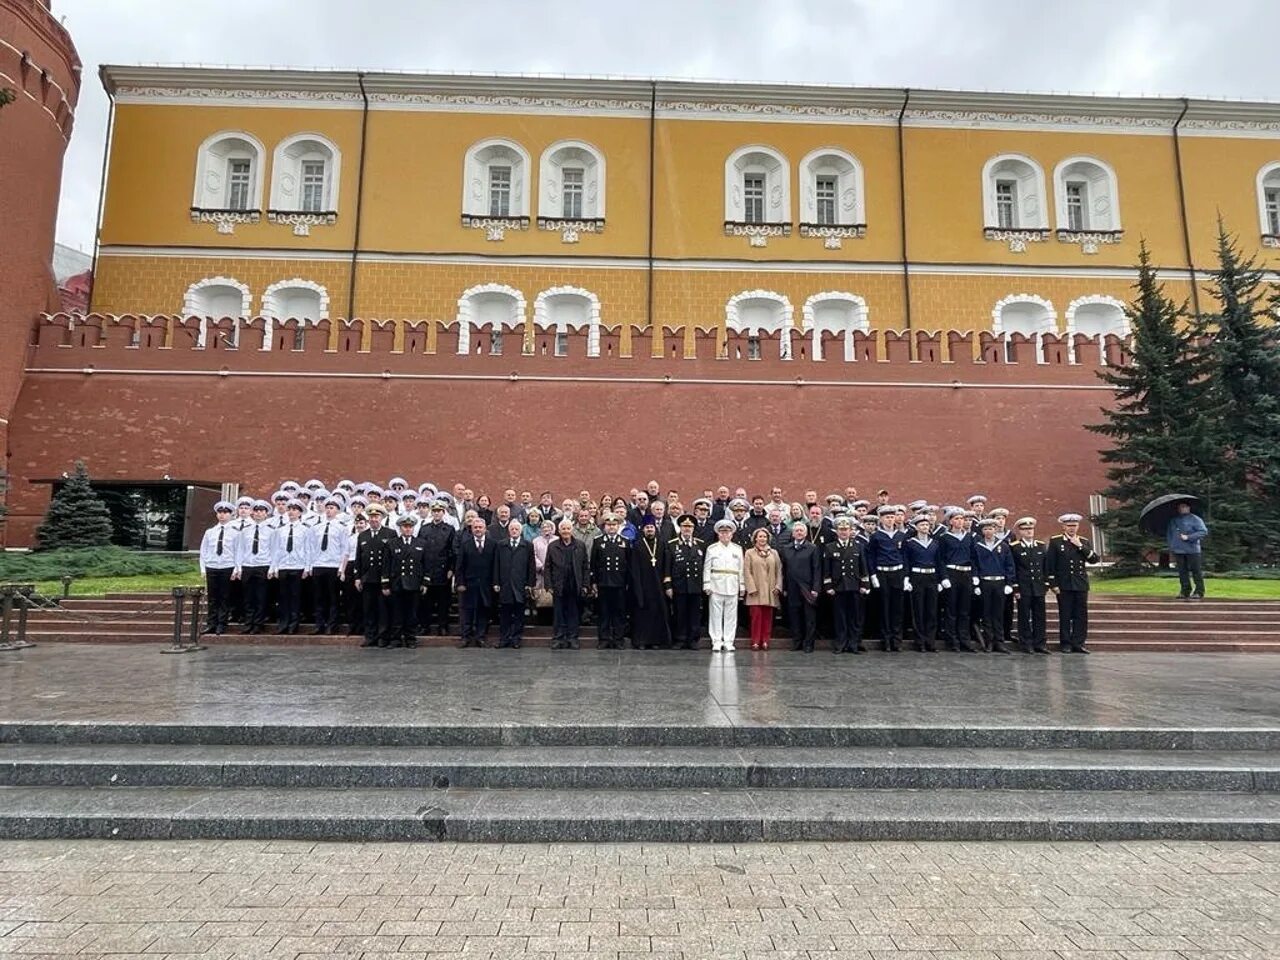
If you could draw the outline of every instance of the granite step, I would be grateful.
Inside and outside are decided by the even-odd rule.
[[[235,839],[486,842],[711,842],[879,840],[1280,840],[1280,795],[1212,792],[932,790],[656,790],[652,791],[416,789],[368,790],[171,788],[0,787],[0,838]]]
[[[863,748],[901,750],[905,748],[980,749],[1024,751],[1208,751],[1229,752],[1280,751],[1280,726],[1222,727],[1024,725],[958,725],[847,723],[820,722],[810,724],[760,725],[706,725],[663,722],[511,724],[460,721],[427,724],[386,723],[332,724],[321,722],[276,723],[125,722],[85,720],[0,721],[0,744],[110,747],[145,746],[200,747],[322,747],[328,750],[345,747],[564,748],[608,747],[635,748]]]
[[[740,789],[761,788],[870,789],[1093,790],[1280,792],[1280,752],[1018,750],[910,748],[678,748],[598,747],[448,748],[272,747],[136,745],[68,746],[14,745],[0,747],[0,786],[155,786],[345,788],[636,789]]]

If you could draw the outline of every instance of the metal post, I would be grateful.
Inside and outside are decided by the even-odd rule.
[[[24,649],[36,646],[36,644],[27,640],[27,628],[28,612],[30,605],[30,596],[35,590],[34,584],[22,584],[15,588],[18,607],[18,620],[16,636],[10,644],[8,649]]]
[[[64,599],[69,597],[71,585],[75,577],[71,575],[65,575],[61,578],[62,588],[62,596]]]
[[[198,643],[201,631],[200,617],[201,607],[201,602],[205,589],[198,587],[188,588],[188,595],[192,597],[190,629],[190,643],[186,648],[190,653],[205,650],[205,646]]]
[[[0,649],[11,649],[11,623],[14,591],[10,584],[0,585]]]
[[[171,589],[174,604],[173,627],[173,637],[171,646],[161,650],[161,653],[169,654],[184,653],[188,652],[188,648],[183,644],[184,634],[184,617],[187,588],[179,586]]]

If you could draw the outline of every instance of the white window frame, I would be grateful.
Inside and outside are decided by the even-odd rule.
[[[462,355],[469,354],[472,329],[475,324],[474,299],[482,295],[491,294],[500,294],[509,297],[513,304],[508,318],[500,321],[499,327],[514,330],[523,327],[526,322],[526,301],[523,292],[507,285],[495,283],[485,283],[468,288],[459,296],[457,303],[458,343],[457,354]]]
[[[341,152],[333,141],[316,132],[305,132],[290,136],[280,141],[273,152],[270,210],[293,213],[336,213],[338,209],[341,166]],[[303,209],[303,163],[317,161],[324,163],[323,201],[319,210],[307,211]]]
[[[1036,363],[1045,363],[1041,341],[1044,334],[1057,332],[1058,313],[1050,300],[1033,294],[1011,294],[996,302],[991,313],[992,321],[991,328],[993,333],[997,335],[1006,333],[1003,316],[1004,310],[1008,307],[1023,303],[1035,304],[1045,311],[1035,330],[1028,334],[1020,330],[1015,332],[1031,336],[1036,344]],[[1012,361],[1013,357],[1012,345],[1006,337],[1005,346],[1005,358],[1007,362]]]
[[[842,149],[828,146],[811,151],[801,160],[801,222],[818,224],[817,182],[819,176],[832,176],[836,178],[835,222],[826,225],[846,226],[865,225],[866,211],[863,166],[855,156]]]
[[[493,163],[488,165],[486,171],[488,179],[487,185],[488,201],[487,199],[488,216],[498,218],[507,218],[512,216],[512,194],[515,181],[515,168],[508,164]]]
[[[1002,230],[1048,230],[1048,204],[1043,170],[1035,160],[1023,154],[1000,154],[986,161],[982,173],[982,182],[984,228]],[[996,183],[1002,180],[1014,180],[1017,185],[1015,192],[1015,224],[1011,227],[1002,227],[999,221],[996,198]]]
[[[1102,160],[1092,156],[1079,155],[1065,158],[1054,169],[1054,182],[1057,229],[1072,232],[1114,232],[1122,229],[1118,183],[1114,170]],[[1070,225],[1067,184],[1072,182],[1084,184],[1083,227],[1076,228]]]
[[[203,278],[189,286],[184,296],[182,312],[184,317],[198,317],[199,325],[196,348],[204,348],[207,344],[208,320],[224,318],[210,316],[201,308],[200,299],[201,292],[211,287],[234,289],[241,295],[241,306],[239,316],[232,317],[233,325],[230,346],[239,347],[240,320],[250,317],[252,308],[252,295],[249,286],[233,278],[221,276]]]
[[[826,332],[841,333],[843,340],[843,360],[852,362],[855,358],[854,332],[869,332],[869,311],[865,299],[857,294],[845,291],[825,291],[808,297],[802,308],[803,331],[811,337],[811,355],[813,360],[825,360],[821,335]],[[827,302],[842,302],[850,304],[853,318],[851,324],[839,326],[818,322],[818,307]]]
[[[790,334],[793,323],[793,308],[789,298],[778,292],[769,290],[755,289],[740,292],[729,298],[725,308],[725,317],[726,329],[734,332],[747,334],[749,354],[752,350],[751,338],[756,338],[755,351],[759,349],[758,339],[762,333],[779,333],[780,355],[782,359],[791,359]],[[743,305],[755,300],[764,300],[776,302],[780,307],[777,317],[777,323],[765,326],[746,322],[741,315]]]
[[[1269,178],[1273,184],[1273,188],[1280,192],[1280,160],[1264,165],[1258,172],[1256,179],[1256,199],[1258,210],[1260,235],[1264,237],[1280,237],[1280,231],[1271,229],[1271,225],[1266,196]],[[1280,245],[1280,243],[1268,243],[1268,246]]]
[[[606,161],[603,152],[593,144],[579,140],[568,139],[553,142],[540,155],[538,213],[539,218],[556,220],[569,219],[593,220],[606,218]],[[565,168],[582,169],[582,211],[580,217],[564,217],[564,183],[562,173]]]
[[[262,143],[253,135],[241,130],[222,130],[205,139],[198,148],[192,203],[192,209],[225,211],[230,209],[228,164],[231,159],[247,159],[251,162],[249,204],[244,210],[248,212],[260,211],[262,207],[263,175],[266,154]]]
[[[528,151],[516,141],[502,138],[492,138],[479,141],[467,149],[464,158],[462,213],[469,217],[490,218],[490,187],[489,166],[509,166],[511,170],[510,212],[507,218],[528,218],[530,209],[530,191],[528,181],[530,162]]]
[[[763,224],[790,224],[792,220],[790,167],[785,155],[766,145],[755,144],[738,148],[725,161],[725,223],[746,223],[745,198],[743,194],[743,176],[748,173],[764,174],[765,188]]]
[[[566,355],[562,352],[567,346],[567,334],[570,329],[587,328],[587,357],[594,358],[600,356],[601,310],[599,297],[589,289],[573,286],[558,286],[543,290],[536,296],[534,306],[534,325],[537,330],[555,330],[555,356]],[[552,299],[571,296],[586,300],[586,319],[575,324],[552,319]]]
[[[293,350],[303,350],[304,333],[306,324],[316,325],[320,321],[329,319],[330,299],[327,289],[322,285],[313,281],[295,277],[290,279],[278,281],[267,287],[262,293],[262,316],[264,320],[264,333],[263,350],[271,349],[272,337],[274,326],[279,320],[299,319]],[[303,289],[318,294],[320,316],[311,318],[293,318],[286,316],[281,316],[282,304],[289,291]]]

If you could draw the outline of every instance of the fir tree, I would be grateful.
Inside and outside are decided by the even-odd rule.
[[[1186,309],[1167,298],[1144,242],[1140,247],[1135,299],[1126,311],[1132,331],[1132,357],[1128,364],[1100,372],[1099,376],[1116,392],[1113,407],[1103,409],[1103,422],[1088,428],[1112,441],[1101,454],[1109,484],[1103,493],[1118,505],[1097,519],[1121,570],[1133,571],[1143,566],[1149,553],[1163,544],[1139,530],[1138,515],[1147,501],[1167,493],[1191,493],[1214,506],[1222,493],[1220,455],[1206,403],[1210,388],[1208,359],[1196,348],[1194,327],[1186,322]],[[1217,546],[1231,540],[1232,521],[1228,518],[1224,530],[1214,529],[1215,558],[1230,565],[1238,561],[1238,551]]]
[[[45,550],[68,548],[106,546],[111,544],[113,532],[110,515],[107,506],[91,487],[87,469],[82,461],[76,461],[74,471],[51,501],[45,516],[36,533],[38,549]]]
[[[1201,329],[1207,341],[1212,361],[1212,404],[1216,411],[1218,439],[1225,449],[1229,481],[1235,489],[1235,501],[1254,518],[1253,528],[1263,534],[1249,539],[1249,560],[1273,563],[1280,552],[1280,535],[1275,528],[1280,521],[1280,334],[1271,311],[1280,306],[1280,297],[1268,287],[1254,258],[1244,256],[1220,219],[1218,229],[1218,269],[1212,273],[1212,293],[1220,309],[1202,320]]]

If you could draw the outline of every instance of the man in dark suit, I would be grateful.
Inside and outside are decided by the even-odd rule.
[[[582,604],[590,589],[590,575],[587,546],[575,536],[572,521],[561,519],[558,530],[559,536],[549,544],[544,569],[544,583],[553,595],[553,626],[552,649],[578,649],[580,645],[579,635]]]
[[[493,561],[496,545],[493,539],[488,536],[484,520],[478,517],[472,520],[470,532],[459,531],[456,543],[456,561],[454,575],[455,588],[459,595],[460,617],[460,647],[485,646],[489,624],[493,577]]]
[[[626,589],[629,570],[628,544],[619,534],[619,517],[609,514],[604,520],[604,534],[595,543],[590,555],[592,582],[598,597],[598,647],[602,649],[622,649],[626,627]],[[654,525],[652,518],[644,525]]]
[[[808,527],[803,521],[792,524],[792,542],[779,548],[783,569],[783,594],[786,601],[793,649],[813,653],[816,631],[816,606],[822,581],[820,556],[817,548],[808,541]]]
[[[521,644],[527,603],[535,582],[535,565],[532,545],[522,538],[522,525],[518,519],[509,522],[507,534],[495,547],[493,566],[493,594],[498,605],[500,633],[499,647],[519,648]]]
[[[380,504],[373,504],[367,510],[369,528],[358,535],[352,575],[354,586],[362,601],[364,637],[361,647],[386,646],[389,642],[387,631],[388,623],[386,599],[382,591],[386,558],[386,544],[390,537],[389,533],[382,525],[386,512]]]
[[[416,520],[413,515],[404,515],[398,521],[399,535],[387,543],[385,579],[389,581],[390,594],[388,598],[389,618],[389,646],[412,648],[417,646],[417,610],[423,582],[423,544],[412,535]]]
[[[438,499],[431,504],[431,519],[420,526],[417,535],[423,546],[423,570],[424,594],[419,606],[419,623],[424,632],[447,636],[449,631],[450,583],[455,561],[454,552],[454,530],[444,519],[446,504]]]

